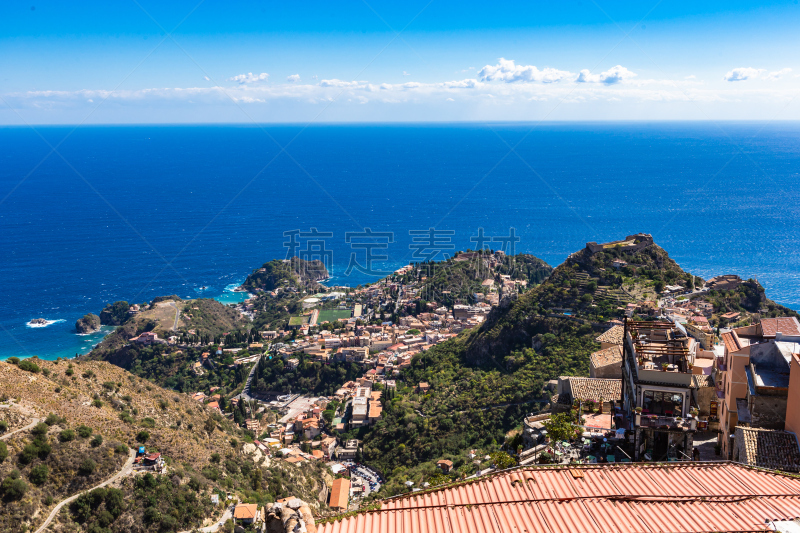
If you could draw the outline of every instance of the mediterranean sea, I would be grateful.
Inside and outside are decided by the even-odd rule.
[[[87,352],[103,335],[75,335],[75,320],[116,300],[140,303],[159,295],[176,294],[184,298],[213,297],[229,303],[247,296],[231,291],[255,268],[272,258],[285,258],[288,251],[325,249],[335,284],[355,286],[415,260],[474,247],[480,230],[495,248],[518,236],[514,251],[531,253],[556,266],[588,241],[606,242],[639,232],[649,233],[685,269],[705,278],[728,273],[757,278],[775,301],[800,310],[800,123],[614,123],[383,125],[264,125],[20,127],[0,127],[0,358],[36,355],[47,359]],[[43,328],[26,325],[34,317],[49,321]]]

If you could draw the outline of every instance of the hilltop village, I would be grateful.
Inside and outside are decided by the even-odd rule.
[[[214,301],[166,297],[136,305],[112,303],[98,316],[102,323],[116,322],[117,329],[87,356],[71,361],[58,388],[78,386],[72,364],[90,386],[109,365],[126,374],[137,394],[157,394],[156,409],[135,408],[120,376],[98,384],[85,404],[134,426],[184,431],[174,419],[162,422],[157,413],[170,413],[169,394],[194,423],[185,436],[194,440],[201,425],[215,452],[193,448],[191,458],[164,433],[154,438],[131,432],[132,471],[174,477],[178,459],[188,465],[180,473],[213,488],[205,515],[175,519],[216,529],[229,520],[243,528],[271,531],[384,531],[386,511],[406,508],[409,527],[428,532],[426,498],[441,498],[477,508],[495,523],[533,524],[526,507],[501,510],[489,495],[500,491],[536,508],[537,530],[562,530],[549,507],[560,501],[571,521],[603,521],[605,502],[631,496],[629,479],[636,479],[636,498],[662,498],[679,493],[708,518],[681,526],[682,531],[760,529],[764,519],[760,510],[731,507],[743,496],[758,494],[778,522],[800,516],[800,487],[784,473],[800,472],[800,324],[797,313],[768,299],[758,281],[727,274],[705,280],[684,271],[646,233],[607,243],[589,243],[555,269],[531,255],[510,256],[489,250],[460,252],[444,262],[410,264],[373,284],[353,288],[321,285],[327,274],[321,264],[298,259],[271,261],[253,272],[241,286],[251,295],[241,304],[226,307]],[[655,514],[639,509],[618,510],[607,531],[673,530],[664,520],[678,510]],[[14,371],[45,371],[51,380],[67,365],[18,360]],[[563,504],[564,492],[594,490],[596,505],[585,507]],[[33,393],[8,406],[46,415],[46,409]],[[276,484],[266,496],[262,481],[248,480],[255,468]],[[176,530],[151,520],[143,530]],[[533,479],[540,488],[520,488],[522,479]],[[459,506],[447,511],[468,520]]]

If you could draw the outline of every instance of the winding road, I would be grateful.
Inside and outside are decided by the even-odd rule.
[[[30,430],[40,422],[40,419],[34,418],[32,422],[28,425],[21,428],[15,430],[4,435],[0,436],[0,440],[6,440],[15,434],[23,431]]]
[[[55,517],[65,505],[73,501],[83,494],[92,490],[106,486],[129,474],[135,458],[135,450],[130,449],[128,458],[120,471],[110,478],[92,487],[67,498],[61,501],[52,511],[45,521],[34,533],[41,533],[45,531]]]

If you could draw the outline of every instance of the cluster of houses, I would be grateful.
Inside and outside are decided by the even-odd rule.
[[[701,300],[679,308],[689,311],[688,316],[670,311],[653,320],[643,321],[626,320],[622,325],[615,325],[596,338],[602,348],[590,356],[590,378],[563,376],[552,385],[558,389],[553,401],[553,412],[575,409],[573,405],[590,403],[608,416],[606,429],[624,429],[629,439],[625,450],[633,460],[689,460],[693,459],[693,438],[697,431],[709,431],[717,435],[717,448],[720,458],[760,467],[796,472],[800,471],[800,324],[796,317],[756,318],[752,325],[719,329],[718,337],[707,323],[708,306]],[[533,437],[528,444],[534,445],[541,425],[537,420],[526,425],[526,432]]]

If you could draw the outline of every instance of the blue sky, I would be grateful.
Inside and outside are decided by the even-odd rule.
[[[0,14],[0,123],[277,122],[516,120],[800,119],[800,104],[793,98],[800,89],[798,57],[800,10],[798,3],[702,2],[576,0],[561,2],[456,2],[440,0],[325,2],[168,2],[138,1],[61,3],[32,1],[2,3]]]

